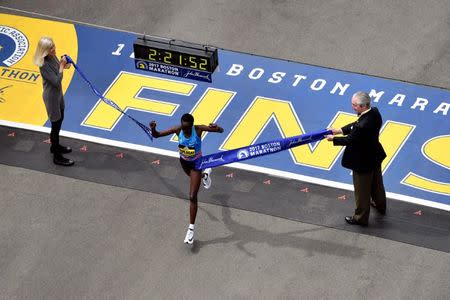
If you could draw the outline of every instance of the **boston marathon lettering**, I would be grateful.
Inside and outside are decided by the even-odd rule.
[[[9,68],[0,67],[0,78],[10,80],[17,81],[21,81],[25,82],[34,83],[37,81],[40,76],[39,72]]]
[[[249,71],[241,64],[232,64],[226,73],[226,75],[235,77],[239,76],[253,80],[262,80],[272,84],[278,84],[284,81],[288,81],[291,87],[306,88],[316,92],[328,89],[330,94],[342,96],[347,96],[346,92],[352,84],[336,81],[329,83],[326,79],[320,78],[314,78],[301,74],[288,74],[287,72],[279,71],[273,72],[269,75],[263,75],[267,72],[262,68],[253,68]],[[390,105],[401,107],[404,105],[409,107],[411,110],[430,111],[435,114],[441,114],[447,117],[450,107],[450,99],[428,99],[424,97],[415,97],[411,99],[407,99],[407,95],[400,93],[387,93],[382,90],[371,88],[367,90],[375,103],[380,102],[381,98]],[[430,101],[433,104],[429,105]],[[434,101],[441,101],[437,103]],[[389,94],[389,96],[383,96]]]
[[[179,69],[176,67],[166,65],[162,64],[154,63],[149,63],[148,65],[148,69],[155,72],[171,75],[178,76],[179,72]]]
[[[269,143],[253,146],[249,147],[249,153],[250,157],[255,156],[257,156],[263,154],[273,153],[277,152],[281,150],[281,146],[280,142],[271,142],[273,143]]]

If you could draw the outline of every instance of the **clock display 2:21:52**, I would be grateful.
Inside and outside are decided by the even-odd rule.
[[[205,71],[209,71],[208,69],[209,65],[208,62],[209,62],[207,58],[182,53],[174,52],[152,48],[148,49],[149,54],[148,59],[152,61],[155,61],[171,65],[175,65],[183,67]]]

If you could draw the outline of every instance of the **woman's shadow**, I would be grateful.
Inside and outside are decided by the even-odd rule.
[[[222,206],[221,210],[222,214],[222,221],[226,228],[232,233],[227,236],[211,240],[196,240],[191,250],[194,253],[198,253],[201,248],[216,244],[226,244],[231,243],[235,244],[238,249],[251,257],[257,256],[246,248],[246,244],[251,243],[266,244],[272,247],[299,249],[306,251],[308,256],[312,256],[317,253],[354,258],[362,257],[364,254],[364,249],[357,247],[331,241],[321,240],[303,236],[301,235],[306,233],[325,230],[327,228],[320,227],[309,229],[304,229],[291,231],[280,233],[275,233],[239,223],[233,219],[231,210],[228,206],[228,201],[229,195],[221,194],[213,196]],[[212,221],[220,221],[213,215],[204,209],[202,209]]]

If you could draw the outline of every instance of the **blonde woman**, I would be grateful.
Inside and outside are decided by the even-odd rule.
[[[42,37],[38,43],[34,58],[34,62],[39,68],[43,83],[43,98],[48,116],[51,123],[50,139],[51,143],[50,152],[54,154],[53,161],[56,165],[69,166],[74,164],[73,160],[64,157],[63,154],[69,153],[72,151],[70,147],[61,146],[59,142],[59,134],[64,117],[64,109],[65,107],[62,86],[63,71],[71,66],[67,62],[65,57],[62,57],[60,61],[56,55],[56,46],[51,37]]]

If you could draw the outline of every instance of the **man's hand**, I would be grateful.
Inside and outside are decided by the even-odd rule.
[[[334,136],[332,135],[326,135],[325,138],[329,141],[333,141]]]
[[[152,120],[149,124],[150,128],[153,130],[157,129],[156,128],[156,122]]]
[[[343,129],[337,128],[328,128],[326,129],[331,130],[333,135],[341,134],[343,133],[342,130]]]

